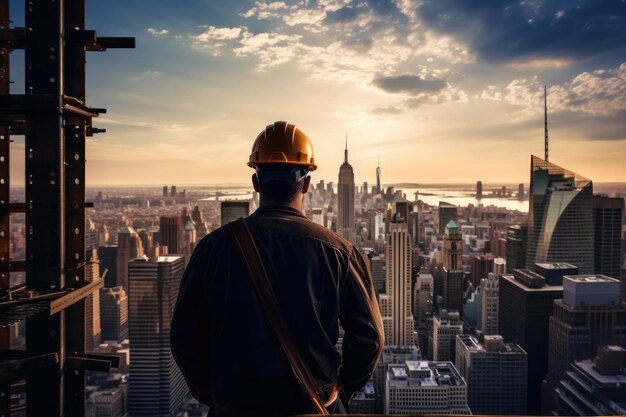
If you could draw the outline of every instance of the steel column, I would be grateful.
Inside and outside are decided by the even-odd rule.
[[[25,13],[26,29],[25,52],[25,98],[48,98],[46,105],[38,105],[38,109],[30,108],[27,100],[25,127],[25,150],[26,242],[26,280],[28,288],[39,292],[64,288],[63,264],[65,252],[64,237],[64,172],[63,159],[64,141],[62,129],[61,101],[63,88],[62,69],[63,47],[63,0],[27,1]],[[59,352],[59,365],[40,370],[36,377],[27,377],[27,416],[62,416],[62,370],[64,353],[64,311],[56,315],[39,314],[26,320],[26,348],[32,355]]]

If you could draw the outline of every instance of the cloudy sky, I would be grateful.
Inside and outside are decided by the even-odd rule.
[[[287,120],[300,126],[313,140],[319,167],[313,180],[336,181],[346,134],[357,181],[373,181],[379,155],[384,182],[527,182],[531,153],[543,156],[543,84],[548,89],[550,160],[596,181],[626,181],[626,0],[482,0],[301,0],[285,1],[187,0],[183,1],[93,0],[88,1],[88,26],[102,36],[136,36],[136,50],[113,50],[88,55],[88,102],[95,107],[106,107],[109,112],[94,124],[109,132],[88,140],[88,184],[247,182],[252,171],[245,166],[253,139],[265,125],[275,120]],[[21,2],[11,1],[14,11]]]

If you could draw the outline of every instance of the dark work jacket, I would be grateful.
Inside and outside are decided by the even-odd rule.
[[[171,348],[176,362],[182,371],[193,396],[201,402],[215,408],[219,415],[283,415],[315,412],[312,403],[293,375],[290,365],[261,308],[241,255],[227,225],[205,236],[198,244],[183,275],[170,332]],[[298,211],[288,206],[261,207],[246,219],[256,242],[269,277],[303,359],[326,396],[339,382],[348,396],[364,386],[374,370],[384,345],[382,323],[368,262],[350,243],[323,227],[309,220]],[[338,320],[345,331],[342,355],[336,348],[339,330]]]

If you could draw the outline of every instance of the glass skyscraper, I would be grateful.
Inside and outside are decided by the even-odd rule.
[[[581,274],[592,274],[594,266],[594,232],[592,210],[593,188],[592,181],[533,155],[531,159],[531,178],[530,183],[527,255],[526,264],[529,269],[537,262],[566,262],[577,266]]]

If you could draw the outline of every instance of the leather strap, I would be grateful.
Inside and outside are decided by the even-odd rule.
[[[290,363],[295,376],[307,393],[319,414],[328,415],[327,411],[320,396],[318,389],[309,369],[300,356],[291,335],[284,315],[270,281],[253,237],[247,224],[242,217],[228,224],[240,251],[263,310]]]

